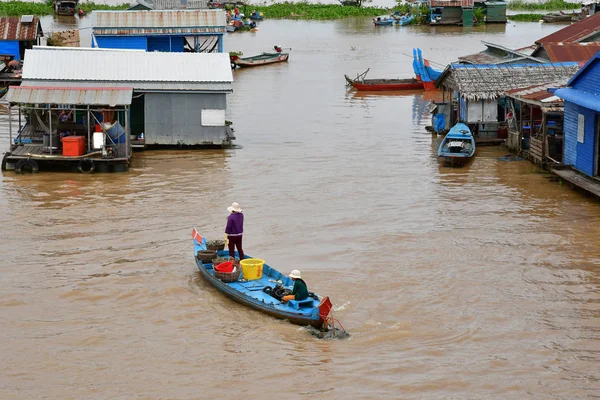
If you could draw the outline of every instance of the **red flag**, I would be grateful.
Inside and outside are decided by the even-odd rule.
[[[202,243],[203,238],[200,234],[196,229],[197,228],[193,228],[192,233],[192,238],[198,242],[199,244]]]

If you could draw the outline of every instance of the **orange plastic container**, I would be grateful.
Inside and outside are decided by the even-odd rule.
[[[85,154],[85,136],[67,136],[62,139],[62,143],[63,151],[62,149],[63,156],[80,156]]]

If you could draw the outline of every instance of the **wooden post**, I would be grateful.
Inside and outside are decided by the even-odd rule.
[[[520,111],[519,115],[518,128],[519,135],[518,142],[518,152],[520,153],[522,150],[522,142],[523,136],[522,132],[523,120],[522,122],[523,114],[523,106],[521,102],[519,100],[519,105]]]
[[[9,104],[8,110],[9,128],[9,151],[11,150],[12,146],[12,141],[13,143],[12,136],[12,121],[10,117],[11,115],[12,104],[10,102]]]
[[[125,105],[125,111],[124,115],[125,119],[125,123],[126,127],[125,126],[126,143],[125,141],[126,147],[126,158],[129,158],[130,150],[131,149],[130,142],[130,136],[129,111],[129,107]]]
[[[543,166],[545,161],[547,149],[546,140],[546,114],[542,109],[542,119],[540,129],[541,127],[541,135],[542,146],[541,151],[542,149],[540,165]]]

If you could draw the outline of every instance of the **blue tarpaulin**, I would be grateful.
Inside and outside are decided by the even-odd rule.
[[[19,48],[20,50],[19,42],[17,41],[0,41],[0,54],[9,54],[14,55],[16,60],[20,60],[20,53]]]

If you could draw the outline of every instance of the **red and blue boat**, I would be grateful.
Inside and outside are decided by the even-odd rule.
[[[435,82],[443,72],[432,68],[428,60],[423,59],[421,51],[418,47],[413,50],[413,69],[417,80],[422,83],[425,90],[429,91],[438,89],[435,85]]]
[[[344,75],[347,85],[351,86],[357,90],[362,91],[387,91],[410,90],[419,90],[424,88],[423,83],[414,78],[404,79],[365,79],[366,74],[370,71],[368,69],[354,79],[353,79],[346,75]]]
[[[274,296],[274,292],[279,289],[292,290],[293,280],[265,263],[262,268],[262,273],[259,278],[250,280],[244,279],[243,272],[234,281],[230,282],[215,276],[215,268],[211,262],[203,262],[198,256],[198,252],[206,249],[206,241],[194,228],[192,232],[195,259],[201,276],[211,285],[226,296],[239,303],[279,319],[285,319],[297,325],[310,326],[317,328],[328,328],[331,318],[332,303],[328,297],[321,297],[313,293],[307,299],[300,301],[290,300],[284,303]],[[228,250],[217,251],[217,257],[228,258],[230,255]],[[234,256],[239,259],[237,251]],[[246,255],[245,259],[252,258]]]

